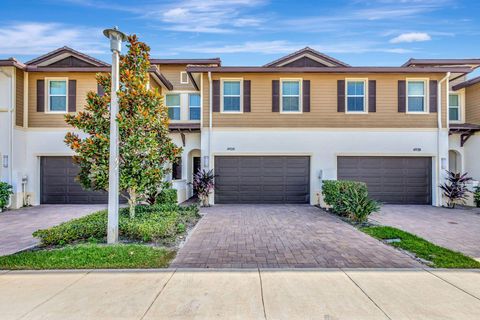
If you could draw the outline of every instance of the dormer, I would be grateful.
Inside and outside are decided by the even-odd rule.
[[[287,55],[265,65],[263,67],[349,67],[349,65],[343,62],[333,58],[325,54],[319,52],[309,47],[306,47],[302,49],[291,54]]]

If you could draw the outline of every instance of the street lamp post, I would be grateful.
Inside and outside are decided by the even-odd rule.
[[[127,37],[124,33],[120,32],[116,26],[112,29],[107,29],[102,32],[110,41],[110,48],[112,52],[111,90],[110,115],[110,130],[109,163],[108,213],[107,243],[113,244],[118,242],[119,196],[119,136],[117,119],[118,111],[118,103],[117,92],[119,89],[119,55],[121,51],[122,42],[126,41]]]

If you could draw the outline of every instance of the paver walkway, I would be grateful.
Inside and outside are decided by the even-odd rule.
[[[318,208],[307,205],[216,205],[210,208],[204,208],[200,211],[206,215],[202,218],[173,262],[171,267],[216,268],[240,268],[263,267],[275,268],[342,267],[418,267],[422,265],[407,255],[368,236],[334,216],[326,213]]]
[[[38,206],[7,211],[0,213],[0,255],[4,255],[11,254],[24,249],[31,247],[37,244],[38,240],[32,237],[32,233],[37,230],[54,226],[66,221],[83,216],[96,211],[106,208],[106,205],[41,205]]]
[[[370,219],[381,224],[395,227],[415,234],[441,246],[454,250],[459,251],[476,259],[480,259],[480,209],[475,208],[467,209],[449,209],[430,206],[414,205],[384,205],[379,213],[371,214]]]
[[[4,320],[19,319],[80,320],[101,319],[143,320],[176,319],[321,319],[325,320],[342,319],[368,320],[381,319],[480,319],[480,273],[473,271],[455,271],[404,269],[374,270],[331,269],[327,270],[268,270],[264,269],[242,270],[206,270],[166,269],[166,270],[35,272],[11,272],[0,274],[0,318]]]

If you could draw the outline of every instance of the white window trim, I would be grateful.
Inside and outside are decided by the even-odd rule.
[[[188,75],[186,71],[181,71],[180,74],[180,83],[183,84],[189,84],[189,79]],[[186,77],[186,81],[183,81],[183,77],[184,73]]]
[[[243,78],[221,78],[220,81],[220,95],[221,101],[220,100],[221,107],[221,113],[230,114],[239,114],[243,113]],[[240,110],[238,111],[228,111],[230,110],[225,111],[224,108],[224,82],[232,82],[230,81],[235,81],[240,82]]]
[[[345,113],[348,114],[368,114],[368,78],[346,78],[345,81]],[[364,102],[364,110],[362,111],[349,111],[348,108],[348,82],[364,82],[364,96],[363,94]],[[360,96],[356,96],[354,97],[358,97]]]
[[[280,85],[279,96],[280,101],[279,106],[280,110],[280,114],[302,114],[303,112],[303,78],[280,78],[279,85]],[[284,111],[283,108],[283,82],[286,81],[295,81],[299,82],[299,96],[298,94],[299,100],[299,110],[297,111]]]
[[[425,114],[429,114],[429,93],[430,95],[429,88],[429,78],[407,78],[405,82],[405,86],[406,86],[405,90],[406,102],[406,113],[409,114],[419,114],[423,115]],[[409,111],[409,101],[408,86],[409,82],[420,82],[423,81],[425,86],[424,89],[424,111]],[[411,96],[414,97],[421,97],[419,96]]]
[[[449,117],[449,111],[448,113],[448,119],[449,123],[465,123],[465,104],[466,100],[465,99],[465,89],[461,89],[457,91],[449,91],[449,95],[454,94],[459,96],[459,120],[451,120]],[[447,109],[449,110],[450,108],[449,100],[448,99]]]
[[[172,108],[178,108],[180,111],[180,119],[171,119],[169,120],[173,122],[177,122],[181,121],[181,112],[182,114],[181,107],[181,93],[175,92],[169,92],[164,95],[165,103],[165,107],[166,105],[167,109]],[[179,96],[179,100],[180,104],[177,106],[167,106],[167,102],[166,101],[167,95],[177,95]]]
[[[200,111],[200,117],[201,119],[201,103],[202,97],[200,93],[188,93],[188,97],[187,95],[188,101],[188,120],[191,121],[200,121],[200,119],[195,119],[191,119],[191,113],[190,96],[193,95],[198,95],[200,98],[199,104],[198,106],[194,106],[194,108],[198,108]]]
[[[67,114],[68,112],[68,93],[69,95],[68,88],[68,77],[47,77],[43,79],[46,83],[45,90],[45,97],[46,101],[45,103],[46,109],[45,107],[44,113],[53,114]],[[50,108],[50,82],[53,81],[65,81],[66,85],[66,95],[65,93],[66,100],[66,104],[65,111],[51,111]],[[52,96],[56,96],[58,95],[54,95]]]

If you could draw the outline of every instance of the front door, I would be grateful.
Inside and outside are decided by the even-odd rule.
[[[193,175],[197,174],[198,172],[201,168],[201,158],[199,157],[193,157]],[[194,196],[196,194],[194,190]]]

